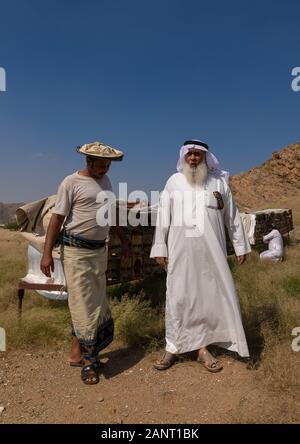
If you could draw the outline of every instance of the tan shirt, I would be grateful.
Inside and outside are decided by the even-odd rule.
[[[77,171],[71,175],[67,176],[60,185],[58,191],[55,206],[52,212],[61,215],[66,216],[64,227],[68,233],[75,235],[77,234],[91,240],[105,240],[108,236],[110,226],[102,227],[97,224],[96,217],[97,211],[102,207],[103,203],[97,203],[96,200],[98,193],[104,191],[112,191],[112,187],[109,179],[106,175],[100,179],[95,179],[90,177],[79,175]]]

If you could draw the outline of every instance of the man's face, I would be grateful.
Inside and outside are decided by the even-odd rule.
[[[87,161],[87,168],[89,172],[90,175],[95,178],[100,179],[107,173],[110,167],[111,161],[107,159],[88,158]]]
[[[186,162],[191,168],[196,167],[200,164],[202,163],[205,158],[205,152],[201,150],[193,148],[188,151],[188,152],[185,156],[185,160]]]

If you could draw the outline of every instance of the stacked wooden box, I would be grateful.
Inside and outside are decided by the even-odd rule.
[[[110,284],[129,281],[142,278],[156,274],[162,273],[162,270],[155,261],[149,257],[155,231],[155,227],[150,225],[148,226],[128,227],[124,228],[131,247],[132,256],[127,259],[122,258],[122,253],[119,238],[112,231],[109,245],[108,256],[107,283]],[[262,240],[263,236],[270,232],[268,225],[269,222],[274,223],[283,236],[285,240],[293,229],[292,209],[272,209],[253,213],[256,220],[254,235],[254,244],[252,248],[262,249],[265,245]],[[234,250],[226,229],[227,251],[228,256],[234,254]]]
[[[111,235],[108,252],[108,259],[107,280],[108,284],[112,284],[120,282],[125,282],[142,278],[155,274],[162,273],[162,271],[158,264],[154,260],[149,257],[154,233],[155,227],[139,227],[135,228],[125,228],[131,249],[132,255],[127,259],[123,258],[119,239],[113,232]]]
[[[259,244],[263,242],[262,239],[266,234],[270,232],[270,228],[268,226],[269,223],[275,223],[276,227],[280,232],[283,236],[287,236],[293,229],[293,218],[291,209],[268,209],[270,210],[259,211],[254,213],[256,218],[256,224],[254,236],[255,240],[255,244]]]

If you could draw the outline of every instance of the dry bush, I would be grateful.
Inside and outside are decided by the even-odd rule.
[[[152,307],[151,309],[150,301],[145,300],[145,294],[141,292],[137,295],[131,298],[127,293],[122,297],[121,301],[113,300],[111,301],[113,317],[115,321],[116,333],[116,339],[124,343],[129,346],[136,345],[134,344],[156,346],[162,343],[164,335],[164,318],[161,312],[157,312]]]
[[[272,263],[260,262],[257,253],[253,252],[243,266],[237,266],[234,262],[230,261],[239,296],[244,326],[252,357],[254,361],[261,364],[256,374],[259,381],[266,383],[275,390],[287,390],[293,393],[298,393],[300,380],[299,369],[299,354],[291,349],[292,331],[295,327],[300,326],[300,279],[299,275],[300,261],[299,246],[289,247],[286,253],[286,260],[282,263]],[[16,233],[0,229],[0,326],[6,329],[9,349],[40,347],[52,348],[64,346],[70,342],[70,318],[66,302],[49,301],[33,292],[26,292],[23,308],[22,323],[17,322],[16,295],[19,278],[26,274],[27,252],[27,243]],[[163,302],[165,289],[163,279],[148,280],[145,286],[147,291],[141,291],[142,284],[130,285],[122,297],[122,287],[108,290],[112,297],[111,303],[116,327],[116,338],[127,345],[140,344],[145,346],[162,344],[164,332]]]
[[[26,291],[23,306],[21,322],[18,318],[17,307],[17,287],[20,278],[26,275],[27,257],[27,244],[21,237],[19,233],[14,233],[1,229],[0,234],[0,326],[6,329],[8,350],[19,349],[25,349],[33,347],[45,347],[52,348],[63,347],[70,342],[71,323],[67,303],[62,301],[50,301],[32,291]],[[156,310],[151,308],[151,302],[145,300],[145,293],[141,291],[141,282],[129,285],[131,296],[127,295],[113,298],[111,303],[115,324],[115,337],[127,345],[142,344],[151,347],[162,343],[164,323],[162,314],[158,314]],[[146,287],[150,287],[148,294],[155,293],[155,285],[146,283]],[[107,291],[114,296],[115,288]]]
[[[286,253],[286,260],[282,263],[261,262],[257,253],[252,253],[248,260],[243,266],[233,266],[233,272],[240,300],[243,322],[251,354],[254,361],[261,364],[258,373],[259,377],[275,389],[297,391],[300,387],[300,375],[299,354],[291,349],[292,338],[292,331],[295,327],[300,326],[300,279],[299,275],[300,257],[297,247],[291,247]]]

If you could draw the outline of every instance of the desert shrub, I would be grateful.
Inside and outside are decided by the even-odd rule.
[[[124,343],[129,346],[137,344],[142,345],[149,345],[154,346],[162,343],[164,335],[164,320],[161,312],[153,309],[149,301],[145,299],[145,292],[141,292],[133,297],[126,294],[122,297],[121,301],[115,300],[112,301],[112,310],[116,331],[116,339]]]
[[[299,354],[291,349],[292,338],[291,333],[294,328],[300,326],[299,279],[300,260],[299,247],[295,246],[286,250],[285,261],[281,263],[271,263],[261,262],[257,253],[253,252],[243,266],[237,266],[234,258],[230,258],[230,264],[239,297],[243,322],[252,359],[260,365],[256,376],[276,389],[298,391],[300,378]],[[26,292],[23,308],[22,321],[18,320],[16,304],[17,287],[19,279],[26,274],[27,255],[26,250],[27,244],[16,233],[0,229],[0,326],[6,328],[8,349],[16,349],[38,347],[58,348],[70,345],[70,317],[66,302],[49,301],[33,292]],[[162,345],[164,337],[165,276],[156,276],[147,279],[108,288],[114,318],[116,339],[126,345],[138,344],[147,347]]]

